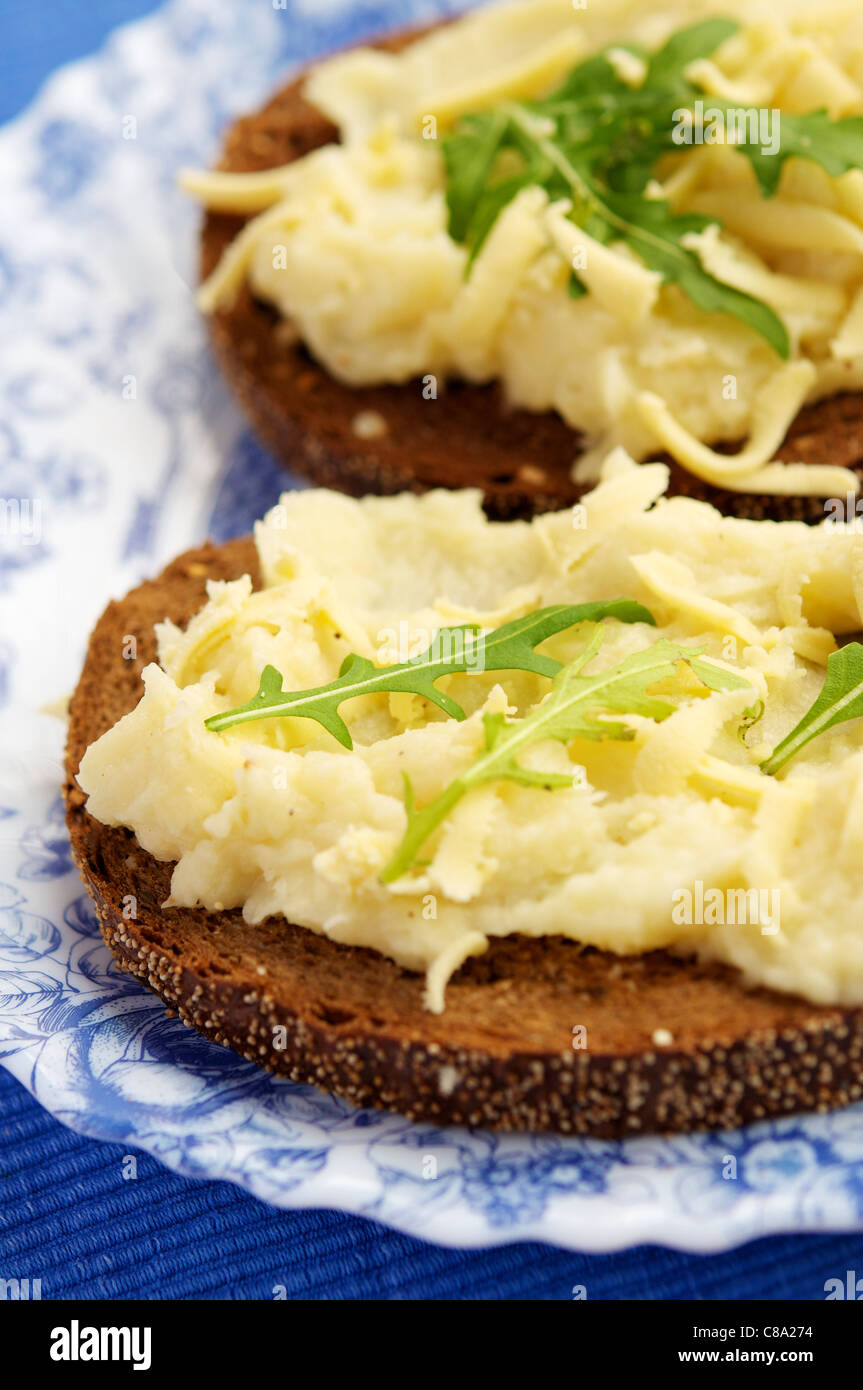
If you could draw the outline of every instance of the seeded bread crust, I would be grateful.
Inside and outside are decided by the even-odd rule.
[[[746,991],[734,970],[675,959],[663,952],[623,958],[558,939],[501,939],[459,971],[448,986],[446,1011],[437,1016],[422,1009],[422,979],[369,950],[344,946],[279,918],[247,926],[240,913],[164,908],[173,866],[152,859],[127,829],[105,827],[89,815],[75,776],[85,748],[134,706],[142,693],[141,670],[155,655],[154,623],[168,617],[183,626],[205,601],[205,581],[249,574],[259,583],[254,543],[247,538],[190,551],[104,612],[92,635],[80,682],[71,702],[65,796],[73,853],[98,914],[104,938],[121,968],[135,975],[189,1025],[273,1072],[326,1089],[358,1104],[396,1110],[416,1120],[616,1138],[635,1133],[732,1127],[764,1117],[842,1106],[863,1096],[863,1011],[825,1008],[766,990]],[[123,660],[124,640],[137,638],[137,660]],[[573,1048],[573,1028],[585,1028],[587,1048]],[[656,1029],[674,1041],[657,1046]]]
[[[540,414],[509,408],[500,387],[450,382],[435,401],[424,399],[422,379],[405,385],[353,389],[338,382],[313,360],[292,329],[271,307],[254,299],[244,283],[232,308],[209,317],[214,354],[248,418],[279,461],[318,484],[356,496],[425,490],[435,487],[482,487],[490,516],[503,519],[571,506],[585,490],[570,478],[579,439],[557,413]],[[219,168],[240,172],[281,166],[339,138],[336,127],[302,97],[303,73],[277,93],[262,110],[237,121],[228,131]],[[777,456],[781,460],[847,466],[863,477],[863,394],[847,393],[801,410]],[[712,487],[672,462],[671,492],[706,498],[726,514],[758,519],[824,520],[823,499],[739,494]],[[245,222],[244,218],[208,213],[202,230],[201,273],[205,279]],[[384,420],[387,432],[370,438],[359,437],[354,426],[358,416],[370,412]],[[377,46],[396,51],[418,36],[416,31],[379,41]]]

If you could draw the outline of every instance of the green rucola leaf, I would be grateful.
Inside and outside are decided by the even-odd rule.
[[[498,110],[489,114],[466,117],[453,132],[442,141],[442,149],[447,175],[447,197],[450,235],[457,241],[465,241],[479,201],[486,191],[493,167],[507,133],[508,117]]]
[[[558,105],[576,103],[581,106],[595,106],[598,98],[600,104],[611,106],[616,98],[626,97],[631,90],[617,73],[606,52],[602,51],[580,62],[568,75],[564,82],[545,101],[538,103],[544,110]],[[632,44],[621,44],[614,47],[623,49],[637,56],[643,56],[643,50]]]
[[[708,312],[729,314],[745,322],[762,336],[784,360],[790,356],[789,334],[781,318],[765,303],[715,278],[705,270],[696,254],[681,244],[686,234],[701,232],[710,224],[711,219],[693,214],[673,214],[668,204],[663,201],[615,194],[606,199],[610,208],[631,225],[622,238],[639,256],[649,268],[660,273],[666,283],[676,283],[698,307]]]
[[[577,624],[611,618],[627,623],[640,622],[656,625],[651,612],[635,601],[622,599],[573,605],[555,605],[538,610],[485,634],[476,626],[441,627],[423,653],[404,663],[378,667],[366,658],[352,653],[344,660],[336,680],[324,686],[297,692],[284,692],[282,674],[270,665],[264,669],[257,694],[246,704],[208,718],[204,724],[212,732],[263,718],[288,716],[314,719],[348,749],[353,747],[350,733],[339,712],[339,706],[349,698],[375,693],[413,693],[424,697],[453,718],[465,719],[464,710],[447,695],[437,689],[434,682],[446,675],[488,671],[521,670],[552,678],[562,667],[559,662],[534,650],[547,638]]]
[[[569,297],[576,300],[585,296],[588,292],[587,287],[574,270],[570,274],[568,285],[568,293]]]
[[[769,758],[761,763],[763,772],[773,775],[815,737],[844,722],[863,716],[863,645],[853,641],[829,656],[824,686],[812,706],[795,727],[775,748]]]
[[[500,214],[522,189],[541,182],[532,167],[522,172],[499,182],[484,191],[474,206],[464,239],[470,252],[465,270],[467,275]]]
[[[682,111],[693,108],[700,91],[685,75],[689,63],[709,56],[739,28],[737,21],[716,17],[677,31],[652,56],[630,49],[648,62],[641,86],[629,86],[605,50],[580,63],[551,97],[535,102],[506,102],[494,111],[464,117],[444,140],[450,234],[469,248],[468,272],[497,218],[523,187],[541,186],[551,202],[565,197],[572,202],[571,218],[602,244],[624,241],[665,283],[676,284],[703,312],[731,314],[764,338],[782,359],[790,356],[789,334],[781,318],[766,304],[713,277],[682,241],[688,232],[699,231],[717,220],[675,214],[666,203],[643,195],[659,160],[668,151],[682,152],[673,135]],[[709,106],[726,114],[729,137],[752,163],[764,194],[776,192],[784,162],[793,155],[816,161],[834,177],[863,166],[863,116],[832,121],[825,112],[771,116],[771,126],[779,122],[776,149],[749,125],[749,112],[711,94]],[[576,299],[588,292],[578,276],[569,277],[569,295]]]
[[[704,268],[695,253],[682,245],[683,235],[703,231],[711,219],[695,215],[674,215],[665,201],[602,191],[592,180],[577,156],[556,143],[551,137],[538,133],[537,117],[512,104],[507,108],[510,127],[522,143],[535,142],[537,160],[554,167],[554,193],[559,196],[562,184],[573,200],[573,219],[604,243],[616,239],[626,242],[650,268],[660,273],[665,283],[675,283],[704,311],[726,313],[738,318],[760,333],[782,358],[790,356],[790,340],[784,323],[768,305],[714,278]]]
[[[644,86],[671,90],[681,88],[691,93],[694,89],[686,80],[684,74],[685,68],[697,59],[710,57],[719,46],[739,30],[739,23],[731,19],[716,17],[695,24],[672,34],[663,46],[652,55],[649,61]]]
[[[589,602],[577,605],[556,605],[535,611],[512,621],[481,638],[485,672],[518,669],[552,677],[562,669],[561,663],[536,652],[535,648],[553,634],[586,622],[597,623],[610,618],[626,623],[641,622],[655,627],[655,619],[648,609],[634,600],[617,599]]]
[[[557,673],[550,693],[526,718],[509,723],[502,714],[484,716],[485,748],[473,764],[428,805],[417,812],[409,779],[405,778],[408,825],[402,842],[380,876],[385,884],[397,880],[415,863],[420,849],[464,795],[486,782],[503,779],[523,785],[548,789],[571,785],[571,777],[523,768],[518,758],[529,747],[548,738],[567,743],[576,738],[630,740],[635,734],[625,722],[608,718],[608,714],[640,715],[660,722],[673,712],[675,704],[650,692],[659,682],[673,678],[682,661],[712,690],[749,687],[747,680],[700,657],[701,648],[687,648],[662,640],[630,656],[613,668],[588,677],[581,672],[600,648],[604,631],[598,627],[580,655]]]
[[[863,117],[856,116],[833,121],[825,110],[804,114],[779,112],[773,117],[779,142],[778,150],[763,149],[760,137],[734,142],[749,160],[756,174],[761,191],[769,197],[776,193],[785,161],[793,156],[810,160],[818,164],[834,178],[855,169],[863,168]],[[730,102],[717,103],[724,109],[730,109]]]
[[[710,57],[721,44],[739,30],[739,24],[731,19],[716,18],[703,21],[673,33],[662,47],[649,56],[638,44],[620,43],[612,45],[615,50],[624,50],[647,60],[647,70],[641,90],[650,89],[672,94],[682,87],[693,93],[695,89],[685,81],[684,70],[688,64],[700,58]],[[587,103],[593,98],[602,98],[609,104],[613,98],[631,98],[634,90],[625,83],[604,50],[584,60],[575,67],[562,84],[547,100],[537,104],[544,108],[562,101]]]

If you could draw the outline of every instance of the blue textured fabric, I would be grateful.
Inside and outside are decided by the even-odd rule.
[[[194,1183],[164,1170],[150,1156],[137,1155],[137,1179],[123,1178],[124,1149],[87,1140],[61,1127],[0,1068],[0,1278],[41,1278],[43,1298],[268,1299],[276,1285],[284,1285],[290,1298],[569,1299],[574,1285],[585,1285],[589,1299],[822,1299],[825,1280],[855,1269],[863,1274],[863,1236],[774,1238],[719,1257],[704,1258],[644,1247],[613,1256],[580,1256],[531,1243],[471,1252],[441,1250],[338,1212],[277,1212],[225,1183]],[[48,11],[29,0],[0,0],[0,122],[17,114],[54,67],[97,48],[112,27],[155,8],[149,0],[57,0]]]
[[[574,1285],[584,1285],[589,1299],[822,1299],[825,1280],[855,1269],[863,1274],[863,1237],[773,1238],[721,1256],[703,1258],[647,1247],[608,1256],[583,1256],[531,1243],[474,1251],[451,1251],[430,1246],[362,1220],[332,1212],[280,1212],[226,1184],[190,1181],[166,1171],[147,1155],[137,1155],[137,1179],[123,1178],[125,1149],[88,1140],[59,1126],[12,1077],[0,1069],[0,1278],[41,1278],[43,1298],[272,1299],[275,1285],[284,1285],[289,1299],[570,1300]]]

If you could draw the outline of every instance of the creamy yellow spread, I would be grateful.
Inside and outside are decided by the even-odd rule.
[[[824,1002],[863,1003],[863,721],[849,722],[813,741],[774,779],[757,765],[798,721],[820,689],[835,637],[863,627],[863,542],[852,526],[757,523],[723,517],[706,503],[663,497],[668,472],[662,464],[635,465],[618,450],[581,507],[525,522],[490,523],[476,491],[354,500],[324,490],[287,494],[255,530],[265,586],[254,593],[249,578],[210,584],[208,601],[183,632],[168,620],[158,627],[159,660],[144,671],[145,690],[137,707],[88,749],[78,773],[90,813],[107,824],[128,826],[157,859],[176,862],[166,912],[181,906],[240,909],[249,923],[277,914],[338,941],[372,948],[427,976],[427,1005],[440,1011],[448,977],[492,937],[562,935],[621,954],[666,947],[737,965],[748,980]],[[661,638],[704,647],[708,657],[745,677],[749,687],[711,693],[694,681],[664,723],[629,715],[632,741],[540,742],[522,757],[526,767],[574,774],[572,786],[554,791],[497,781],[467,794],[424,848],[425,862],[388,886],[379,877],[406,829],[403,773],[409,774],[422,807],[468,767],[483,747],[483,712],[524,716],[549,692],[549,679],[528,673],[468,673],[438,682],[468,713],[460,723],[418,696],[374,694],[341,705],[355,745],[349,752],[313,720],[267,718],[213,734],[203,720],[251,699],[267,663],[281,671],[286,691],[333,681],[349,651],[384,665],[414,655],[442,625],[474,621],[489,630],[542,606],[620,597],[638,600],[654,613],[658,627],[605,620],[606,641],[588,669],[600,671]],[[741,889],[769,895],[767,916],[724,926],[700,902]],[[542,651],[567,662],[585,645],[583,628],[549,638]],[[765,716],[739,738],[744,712],[763,699]],[[692,911],[678,910],[689,892]]]
[[[832,178],[816,163],[792,158],[785,163],[777,196],[765,200],[744,154],[721,142],[668,155],[651,190],[678,211],[705,214],[722,222],[686,240],[711,274],[771,306],[791,336],[791,359],[784,363],[754,329],[729,315],[703,312],[620,243],[604,246],[579,229],[537,186],[524,189],[500,216],[466,279],[466,249],[449,237],[440,138],[459,116],[513,98],[544,96],[577,62],[618,39],[655,49],[673,32],[713,14],[739,19],[743,27],[714,53],[686,70],[705,92],[769,113],[827,111],[834,120],[863,112],[863,15],[858,4],[784,0],[673,0],[656,7],[634,0],[523,0],[484,8],[393,55],[361,48],[319,64],[307,82],[307,96],[339,125],[342,140],[280,169],[247,175],[187,173],[183,186],[210,208],[254,214],[200,293],[206,312],[228,305],[242,280],[292,323],[316,358],[338,379],[352,386],[419,380],[430,410],[439,409],[445,429],[445,379],[501,380],[512,403],[536,411],[556,410],[587,439],[577,476],[595,482],[602,457],[619,444],[640,460],[665,449],[701,478],[734,490],[836,496],[858,488],[853,473],[827,466],[778,465],[773,455],[803,403],[863,385],[863,171]],[[639,62],[621,48],[616,61],[625,80],[638,84]],[[588,293],[576,301],[566,291],[575,262]],[[733,460],[709,446],[732,439],[746,444]]]

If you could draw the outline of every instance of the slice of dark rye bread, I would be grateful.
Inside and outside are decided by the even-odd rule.
[[[500,939],[462,968],[448,985],[446,1010],[438,1016],[422,1008],[423,981],[372,950],[343,946],[280,918],[249,926],[238,911],[163,909],[173,866],[150,857],[128,830],[103,826],[89,815],[74,777],[86,747],[135,705],[142,691],[141,670],[155,655],[154,623],[168,616],[183,626],[205,601],[205,580],[259,574],[253,542],[247,538],[190,551],[106,611],[95,628],[71,707],[67,752],[66,812],[75,857],[98,913],[104,937],[121,968],[136,975],[188,1024],[270,1070],[326,1089],[357,1103],[393,1109],[418,1120],[615,1137],[631,1133],[728,1127],[769,1116],[844,1105],[863,1096],[863,1010],[822,1007],[763,989],[748,991],[732,969],[694,964],[661,952],[621,958],[560,939]],[[122,658],[127,636],[137,638],[137,660]],[[573,1028],[585,1027],[587,1049],[573,1049]],[[136,916],[123,916],[128,894],[136,900]]]
[[[278,460],[318,484],[357,496],[437,487],[481,486],[490,516],[506,519],[572,505],[584,491],[570,477],[579,439],[559,415],[507,408],[501,387],[451,382],[434,401],[423,399],[423,383],[355,389],[341,384],[318,365],[272,308],[254,299],[245,283],[231,308],[209,317],[214,354],[249,419]],[[237,121],[228,131],[219,169],[252,171],[284,165],[339,137],[335,126],[302,97],[303,74],[278,92],[262,110]],[[802,409],[777,455],[778,459],[852,467],[863,479],[863,394],[847,393]],[[671,492],[706,498],[726,514],[756,518],[824,520],[824,499],[741,494],[714,488],[672,462]],[[246,218],[208,213],[202,227],[201,277],[210,273]],[[387,432],[372,438],[358,438],[354,422],[363,412],[373,412],[384,420]],[[418,35],[416,31],[376,41],[378,46],[397,51]]]

